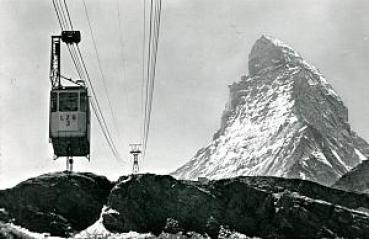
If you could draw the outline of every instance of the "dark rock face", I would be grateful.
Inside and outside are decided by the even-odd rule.
[[[106,228],[111,231],[120,232],[124,232],[130,230],[140,232],[152,232],[158,235],[164,229],[167,224],[167,219],[172,218],[180,222],[179,227],[202,233],[208,219],[212,219],[210,213],[219,211],[220,206],[217,201],[212,200],[212,195],[193,186],[185,184],[175,180],[170,176],[143,175],[132,178],[127,178],[128,182],[123,180],[116,185],[112,190],[108,200],[108,206],[120,213],[108,213],[103,215],[103,221]],[[209,221],[209,225],[206,226],[211,228],[211,222]],[[212,229],[217,231],[217,228]]]
[[[333,186],[333,187],[344,190],[349,191],[360,192],[369,194],[369,161],[364,161],[356,167],[341,177]]]
[[[230,99],[223,114],[220,130],[215,134],[212,141],[206,146],[198,151],[193,159],[173,173],[176,178],[195,180],[199,177],[207,177],[213,179],[218,179],[239,176],[274,176],[290,178],[298,178],[318,182],[325,185],[331,185],[344,174],[369,157],[369,144],[352,131],[348,123],[348,111],[341,99],[316,68],[310,65],[294,50],[279,40],[264,36],[256,41],[249,56],[249,75],[242,77],[240,81],[230,85]]]
[[[27,180],[10,189],[0,191],[0,208],[3,208],[3,221],[10,218],[14,218],[14,223],[36,232],[48,232],[53,235],[66,236],[75,231],[83,230],[95,222],[99,217],[102,208],[113,185],[106,177],[98,176],[91,173],[76,173],[58,172],[43,175],[33,178]]]
[[[151,232],[158,235],[163,230],[173,234],[179,231],[195,231],[202,234],[206,233],[213,238],[218,237],[219,229],[223,226],[249,236],[257,236],[263,238],[365,238],[369,232],[369,215],[353,209],[369,209],[369,196],[352,193],[329,188],[315,183],[296,179],[285,179],[270,177],[240,177],[209,182],[203,184],[192,181],[180,181],[168,176],[148,175],[138,175],[121,179],[112,190],[108,200],[109,210],[103,214],[103,224],[109,231],[118,232],[136,231],[141,232]]]

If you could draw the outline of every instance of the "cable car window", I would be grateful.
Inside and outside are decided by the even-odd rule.
[[[78,111],[78,93],[76,92],[60,92],[59,95],[59,111],[64,112],[74,111]]]
[[[51,109],[51,112],[56,112],[57,110],[57,92],[52,92],[51,95],[51,101],[50,105]]]
[[[80,95],[80,111],[82,112],[86,112],[87,110],[87,96],[86,92],[81,92]]]

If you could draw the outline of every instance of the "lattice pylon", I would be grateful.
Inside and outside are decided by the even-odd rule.
[[[133,155],[133,164],[132,173],[134,174],[138,174],[139,172],[139,156],[142,152],[140,148],[141,148],[141,144],[130,144],[131,149],[129,153]]]

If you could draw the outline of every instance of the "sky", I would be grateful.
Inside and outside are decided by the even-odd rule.
[[[248,74],[248,55],[254,42],[264,34],[276,37],[293,47],[310,63],[319,69],[342,98],[349,111],[349,120],[352,127],[360,136],[369,141],[369,85],[367,80],[369,73],[369,1],[365,0],[168,0],[162,0],[162,16],[156,78],[149,139],[146,157],[140,164],[141,171],[162,174],[170,173],[188,161],[202,147],[208,144],[220,125],[221,115],[228,98],[228,85],[239,80],[241,75]],[[0,126],[0,188],[10,187],[23,180],[41,174],[65,169],[65,159],[53,160],[52,146],[48,141],[48,131],[50,36],[61,34],[51,0],[0,0]],[[83,8],[82,0],[67,1],[75,29],[80,29],[82,36],[80,46],[105,116],[112,131],[119,150],[126,162],[116,161],[108,149],[95,118],[92,119],[91,161],[76,157],[74,167],[76,171],[89,171],[104,175],[112,179],[131,172],[132,164],[128,151],[128,144],[138,142],[142,132],[141,96],[143,41],[143,0],[86,0],[88,12],[101,61],[107,90],[111,101],[115,120],[109,110],[107,99]],[[74,78],[78,77],[66,50],[62,46],[62,74]]]

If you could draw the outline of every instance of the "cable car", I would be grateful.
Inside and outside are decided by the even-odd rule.
[[[50,73],[51,88],[50,95],[49,130],[49,139],[53,146],[55,158],[62,157],[67,157],[67,169],[72,171],[73,157],[80,156],[89,158],[90,154],[90,108],[88,94],[88,90],[83,80],[76,81],[67,78],[61,75],[60,70],[60,49],[61,41],[69,45],[78,44],[81,39],[79,31],[62,31],[61,35],[51,37],[51,50]],[[68,85],[61,84],[61,78],[72,83]]]
[[[52,89],[50,93],[50,108],[49,131],[49,137],[54,149],[54,154],[58,157],[64,156],[68,157],[75,156],[80,156],[89,157],[90,153],[90,111],[87,87],[81,85],[79,86],[65,86],[59,89]]]

